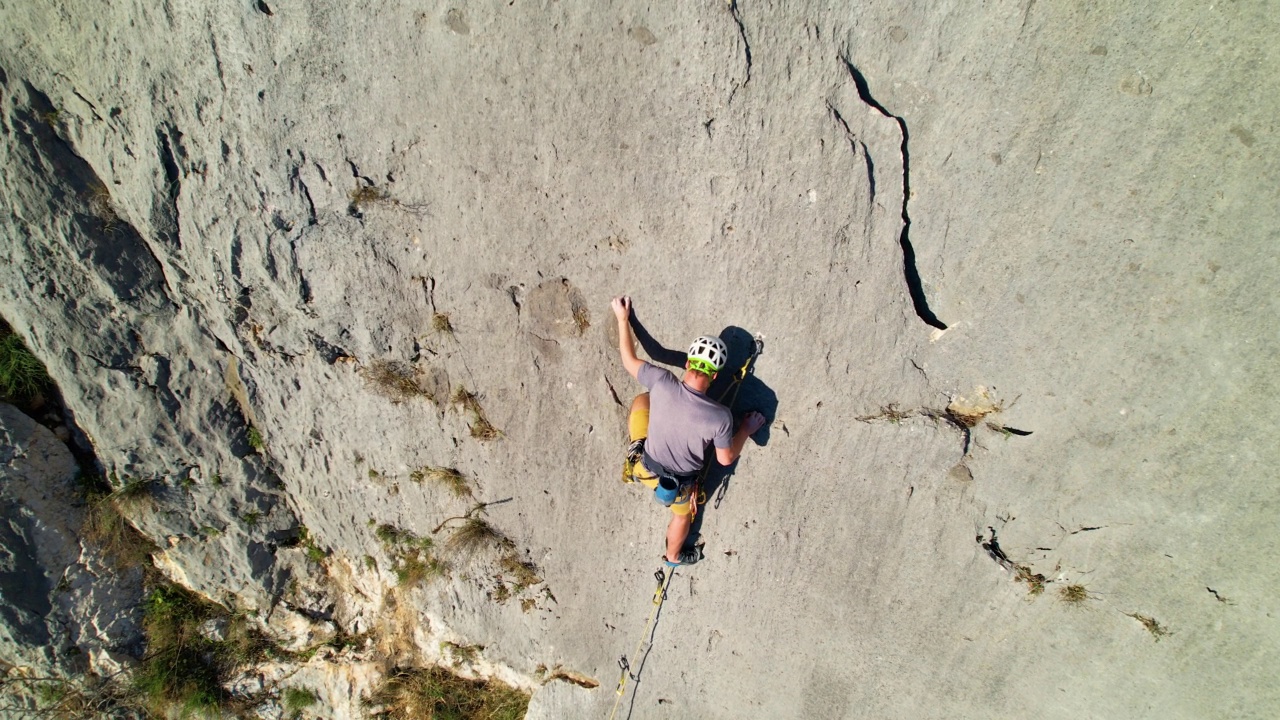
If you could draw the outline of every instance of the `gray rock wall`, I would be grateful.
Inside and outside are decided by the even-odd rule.
[[[669,349],[722,327],[738,349],[755,333],[766,345],[737,409],[764,408],[770,420],[701,521],[709,562],[676,577],[634,697],[634,717],[925,717],[1012,716],[1269,717],[1280,703],[1275,691],[1274,446],[1276,214],[1274,15],[1263,1],[1144,8],[1003,2],[985,5],[690,3],[659,7],[593,3],[348,4],[320,2],[112,4],[6,3],[0,45],[5,256],[0,311],[45,361],[102,461],[124,476],[160,479],[153,504],[132,519],[162,547],[161,569],[207,596],[258,611],[286,636],[298,616],[390,637],[387,658],[443,658],[442,641],[485,647],[474,669],[530,688],[557,667],[599,681],[594,691],[556,680],[535,695],[531,717],[598,717],[612,706],[617,657],[631,654],[645,623],[665,514],[617,477],[632,382],[617,363],[609,297],[631,293],[642,325]],[[515,583],[498,550],[437,549],[452,566],[450,579],[401,590],[373,526],[389,523],[423,536],[473,502],[412,477],[424,465],[462,470],[486,513],[545,581],[499,600]],[[472,438],[474,419],[446,399],[460,385],[473,392],[500,439]],[[371,379],[382,361],[408,368],[417,390],[387,396]],[[317,564],[290,543],[302,525],[329,557]],[[1015,565],[1046,578],[1040,597],[1012,579]],[[974,541],[991,527],[1008,568]],[[1074,583],[1090,592],[1079,608],[1056,594]],[[946,420],[948,406],[978,419],[971,430]],[[1135,616],[1152,618],[1171,634],[1157,638]]]

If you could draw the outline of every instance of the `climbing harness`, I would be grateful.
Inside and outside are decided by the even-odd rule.
[[[616,699],[609,718],[614,719],[626,689],[626,683],[628,679],[638,682],[639,674],[643,666],[643,660],[640,653],[644,646],[646,638],[652,640],[651,631],[654,627],[654,623],[667,596],[667,590],[675,573],[675,567],[671,567],[666,570],[659,568],[654,575],[657,581],[657,585],[653,598],[653,608],[632,657],[638,659],[640,663],[633,675],[627,656],[622,656],[618,662],[621,671],[616,690]]]

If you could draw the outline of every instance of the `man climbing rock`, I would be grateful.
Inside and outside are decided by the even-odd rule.
[[[748,437],[764,424],[764,417],[758,412],[747,413],[735,434],[732,415],[728,408],[706,396],[706,392],[728,358],[727,347],[718,337],[704,336],[697,338],[689,349],[682,378],[639,359],[635,352],[630,324],[631,299],[624,296],[612,299],[612,308],[617,319],[621,360],[627,372],[650,391],[636,396],[632,403],[629,418],[629,430],[634,452],[642,454],[628,473],[654,492],[656,499],[671,508],[673,514],[667,529],[665,563],[671,566],[691,564],[700,558],[696,548],[684,548],[696,509],[698,475],[704,463],[709,445],[714,445],[716,459],[723,466],[736,462]]]

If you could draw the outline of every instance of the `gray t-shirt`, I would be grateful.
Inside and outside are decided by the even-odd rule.
[[[650,390],[650,417],[645,451],[655,461],[676,474],[690,474],[698,472],[704,463],[708,444],[713,442],[717,448],[728,448],[732,446],[733,422],[731,413],[726,407],[691,389],[668,371],[644,362],[638,373],[638,381]]]

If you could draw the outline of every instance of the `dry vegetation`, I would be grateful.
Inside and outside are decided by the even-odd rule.
[[[389,524],[381,524],[375,530],[375,536],[380,540],[395,563],[395,571],[399,585],[408,588],[416,586],[432,578],[444,576],[448,571],[448,564],[433,555],[430,551],[433,546],[432,540]]]
[[[472,423],[470,427],[470,434],[475,438],[482,440],[492,440],[501,437],[502,433],[489,422],[479,402],[477,395],[468,391],[464,386],[458,386],[452,398],[452,402],[462,408],[472,416]]]
[[[407,363],[398,361],[376,360],[360,371],[371,388],[380,395],[397,402],[402,402],[418,397],[422,397],[435,402],[433,395],[419,383],[419,374],[416,369]]]
[[[419,483],[429,480],[448,488],[456,497],[472,497],[473,493],[464,475],[455,468],[425,466],[411,472],[410,479],[415,482]]]
[[[391,201],[390,195],[386,191],[374,186],[361,184],[351,191],[349,195],[350,205],[351,210],[358,211],[365,209],[370,206],[379,203]]]
[[[585,306],[579,305],[575,305],[572,311],[573,319],[579,335],[585,334],[586,330],[590,327],[590,317],[589,312]]]
[[[84,475],[80,480],[86,506],[85,521],[81,531],[83,539],[101,552],[108,561],[121,570],[141,567],[148,570],[151,566],[150,555],[159,549],[127,520],[126,512],[137,508],[149,498],[152,481],[128,478],[122,483],[116,478],[119,488],[113,491],[111,483],[99,476]]]
[[[855,419],[861,422],[870,422],[876,420],[887,420],[895,424],[901,422],[901,420],[911,417],[914,413],[907,411],[899,411],[897,403],[886,405],[881,407],[879,413],[860,416]]]
[[[1072,605],[1079,605],[1084,603],[1090,596],[1085,586],[1078,584],[1071,584],[1059,588],[1058,593],[1059,600]]]
[[[1015,565],[1015,579],[1026,584],[1028,588],[1028,592],[1030,596],[1035,597],[1040,595],[1044,592],[1046,580],[1045,575],[1038,573],[1034,573],[1027,565]]]
[[[513,553],[509,553],[499,560],[499,565],[502,571],[514,577],[514,592],[519,592],[543,581],[537,574],[537,567],[531,562],[522,560]]]
[[[510,548],[514,546],[513,542],[498,531],[484,519],[476,517],[469,517],[451,534],[446,544],[450,549],[462,552],[472,552],[487,546]]]
[[[86,199],[90,215],[98,219],[104,231],[111,232],[119,225],[120,219],[115,208],[109,189],[102,182],[97,182],[89,188]]]
[[[1136,620],[1142,624],[1154,638],[1157,642],[1162,638],[1171,634],[1171,631],[1154,618],[1146,615],[1135,613],[1125,613],[1130,617]]]
[[[452,335],[454,330],[449,313],[440,313],[438,312],[433,315],[432,322],[433,329],[438,333]]]
[[[572,683],[584,688],[593,689],[599,686],[599,682],[585,675],[566,669],[562,666],[558,665],[549,670],[545,665],[539,665],[535,670],[535,674],[541,679],[544,684],[559,680]]]
[[[528,707],[529,696],[495,680],[486,681],[470,680],[459,677],[441,668],[401,670],[392,674],[368,701],[376,716],[390,720],[517,720],[524,717]]]

